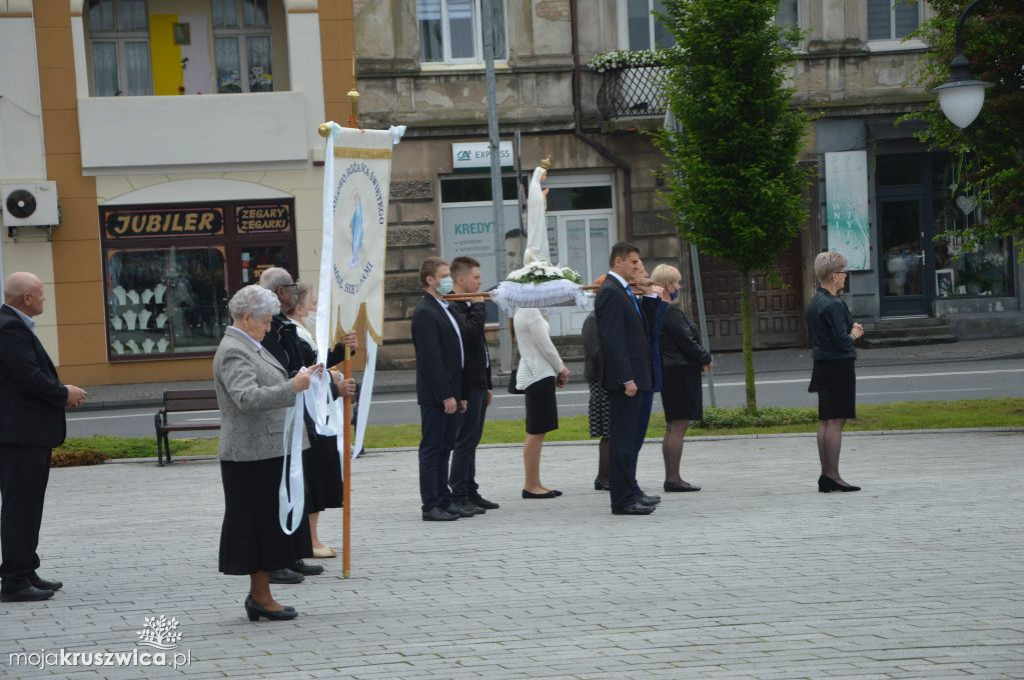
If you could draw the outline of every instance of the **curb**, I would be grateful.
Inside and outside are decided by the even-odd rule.
[[[163,404],[162,398],[143,398],[134,400],[114,399],[88,402],[74,411],[83,412],[140,408],[160,408]],[[940,358],[928,359],[928,363],[935,364],[996,360],[1024,359],[1024,352],[1013,352],[981,356]],[[903,358],[889,361],[881,360],[877,361],[858,362],[858,368],[869,368],[895,366],[908,366],[920,363],[920,358],[914,360]],[[398,384],[377,385],[374,390],[375,394],[386,394],[407,393],[415,391],[415,382]],[[756,375],[791,372],[795,369],[791,368],[769,368],[756,371]],[[744,376],[744,371],[716,371],[714,375],[718,377]],[[505,388],[508,383],[508,376],[503,375],[493,379],[495,388]],[[571,378],[569,385],[588,385],[585,380]]]
[[[856,431],[844,432],[844,437],[861,437],[894,436],[921,434],[952,434],[991,433],[1024,434],[1024,427],[982,427],[980,428],[955,428],[899,430]],[[816,437],[816,433],[786,433],[727,435],[702,435],[687,437],[687,441],[722,441],[755,439],[808,438]],[[111,459],[103,462],[102,465],[111,464],[156,463],[157,457]],[[596,439],[545,442],[543,446],[548,447],[592,445],[596,443]],[[367,453],[403,453],[418,452],[418,447],[368,448]],[[216,456],[183,456],[174,458],[174,463],[187,462],[198,462],[202,463],[217,462]],[[496,449],[518,447],[521,443],[481,444],[478,449]],[[645,438],[645,444],[662,442],[657,438]],[[68,466],[72,467],[90,467],[88,466]]]

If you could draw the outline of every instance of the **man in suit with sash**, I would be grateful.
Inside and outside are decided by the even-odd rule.
[[[611,409],[610,446],[611,507],[613,514],[638,515],[650,514],[661,498],[645,495],[635,481],[640,436],[638,425],[642,419],[643,393],[651,391],[653,386],[650,338],[641,304],[633,293],[629,282],[637,278],[644,269],[638,247],[628,242],[618,242],[612,248],[609,259],[611,269],[598,290],[595,301],[595,317],[597,322],[602,356],[602,383],[609,393]]]
[[[49,473],[52,448],[62,444],[66,436],[65,407],[77,407],[83,403],[87,393],[79,387],[61,384],[54,366],[36,335],[34,318],[42,313],[45,301],[43,285],[39,278],[28,272],[16,272],[7,277],[4,287],[4,304],[0,306],[0,453],[0,548],[2,555],[0,566],[0,601],[9,602],[46,600],[62,587],[62,582],[45,580],[35,572],[41,563],[36,552]]]

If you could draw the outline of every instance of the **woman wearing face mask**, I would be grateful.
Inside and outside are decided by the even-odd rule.
[[[662,401],[667,424],[662,446],[665,469],[664,491],[669,492],[682,492],[699,491],[700,487],[684,481],[680,476],[680,464],[686,430],[692,420],[700,420],[703,416],[703,402],[701,372],[708,373],[713,366],[711,355],[700,343],[697,329],[677,304],[669,304],[665,316],[660,339],[660,347],[663,373]],[[662,264],[655,268],[651,278],[654,284],[662,287],[662,299],[668,302],[677,300],[681,286],[681,274],[676,268]]]

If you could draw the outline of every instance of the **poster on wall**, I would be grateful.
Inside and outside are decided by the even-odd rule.
[[[825,176],[827,227],[827,246],[830,251],[841,253],[846,259],[848,270],[871,270],[866,149],[840,152],[825,153]]]

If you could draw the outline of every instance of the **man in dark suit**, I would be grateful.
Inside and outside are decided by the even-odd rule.
[[[288,317],[295,311],[298,302],[297,285],[289,272],[285,268],[271,267],[261,273],[259,284],[276,295],[281,306],[280,312],[272,317],[270,331],[264,335],[261,345],[288,371],[290,378],[303,368],[316,364],[317,355],[314,349],[299,339],[295,322]],[[309,564],[300,559],[290,567],[270,572],[270,582],[277,584],[290,584],[302,582],[305,575],[318,575],[324,572],[323,565]],[[317,521],[308,516],[297,529],[301,541],[310,540],[309,556],[312,556],[312,535],[310,522]],[[336,388],[332,379],[332,396],[351,396],[355,391],[355,382],[347,379],[341,388]],[[339,363],[344,357],[343,344],[339,343],[327,354],[327,367]],[[312,443],[318,436],[308,415],[304,414],[308,437]],[[357,346],[356,335],[350,332],[344,343]]]
[[[632,292],[629,281],[637,278],[643,269],[638,247],[628,242],[618,242],[612,248],[609,259],[611,270],[599,288],[595,302],[595,312],[603,361],[602,382],[609,393],[611,408],[610,454],[611,464],[611,507],[614,514],[643,515],[652,513],[660,498],[645,495],[636,483],[638,425],[642,419],[643,394],[653,388],[650,339],[642,306]]]
[[[423,521],[448,521],[474,516],[475,512],[461,509],[454,504],[448,484],[448,461],[455,442],[460,412],[466,412],[466,402],[462,401],[464,354],[460,325],[441,296],[452,292],[453,286],[448,263],[439,257],[427,257],[421,265],[419,277],[425,293],[415,308],[412,319],[412,336],[415,350],[417,402],[421,412],[421,441],[419,449],[419,473]]]
[[[448,308],[460,323],[465,361],[463,376],[463,397],[466,404],[466,412],[460,415],[452,458],[449,479],[453,501],[458,508],[482,513],[490,509],[497,509],[499,505],[482,497],[475,476],[476,449],[482,436],[486,411],[493,398],[490,359],[485,336],[485,306],[483,302],[458,301],[450,304]],[[476,259],[462,256],[454,259],[450,266],[454,293],[473,294],[479,291],[481,283],[480,264]]]
[[[2,555],[0,566],[0,602],[46,600],[62,587],[62,582],[42,579],[35,573],[41,562],[36,552],[50,467],[51,449],[64,442],[66,431],[64,408],[80,406],[86,396],[85,391],[75,386],[61,384],[54,366],[36,335],[33,317],[42,314],[45,300],[43,286],[39,278],[28,272],[17,272],[8,277],[4,286],[4,304],[0,306],[0,453],[0,548]]]

